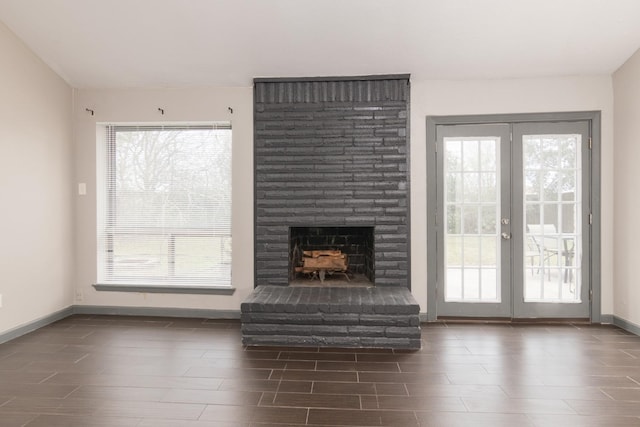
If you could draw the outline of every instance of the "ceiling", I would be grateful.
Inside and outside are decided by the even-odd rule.
[[[72,86],[78,88],[176,87],[195,86],[249,86],[254,77],[334,76],[409,73],[413,79],[494,79],[551,76],[611,74],[640,47],[640,0],[0,0],[0,19],[40,57]]]

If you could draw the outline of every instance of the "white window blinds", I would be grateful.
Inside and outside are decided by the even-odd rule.
[[[174,125],[152,126],[108,125],[103,143],[101,172],[99,177],[98,212],[98,282],[108,284],[190,286],[197,285],[231,286],[231,154],[232,136],[229,122],[205,125]]]

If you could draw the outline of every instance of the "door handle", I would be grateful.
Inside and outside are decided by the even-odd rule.
[[[511,238],[511,234],[504,232],[502,233],[501,234],[502,239],[506,240],[510,240]]]

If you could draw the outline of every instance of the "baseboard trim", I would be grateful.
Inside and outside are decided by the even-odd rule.
[[[603,324],[614,324],[614,315],[608,314],[604,314],[602,315],[601,316],[600,323]]]
[[[0,334],[0,344],[14,339],[29,333],[74,314],[74,310],[72,306],[66,308],[14,328]]]
[[[218,319],[240,319],[241,310],[224,310],[202,309],[155,307],[132,307],[110,306],[73,305],[66,308],[9,330],[0,334],[0,344],[12,340],[74,314],[95,315],[114,315],[137,316],[172,317]],[[612,324],[640,337],[640,326],[615,315],[603,314],[601,318],[601,324]],[[427,313],[419,313],[420,323],[428,322]]]
[[[0,334],[0,344],[4,343],[34,331],[57,321],[75,314],[94,315],[114,315],[137,316],[172,317],[234,320],[239,319],[241,314],[240,310],[221,310],[199,309],[154,307],[135,307],[103,306],[73,305],[66,308],[9,330]]]
[[[194,318],[219,319],[240,319],[241,310],[224,310],[202,309],[179,308],[157,307],[137,307],[107,306],[75,305],[73,308],[73,314],[96,315],[114,315],[137,316],[171,317]]]
[[[640,325],[638,325],[634,323],[614,315],[612,324],[621,328],[633,334],[640,336]]]

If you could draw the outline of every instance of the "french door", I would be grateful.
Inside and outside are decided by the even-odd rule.
[[[589,318],[591,306],[590,253],[591,196],[590,191],[591,155],[590,150],[591,122],[583,121],[512,122],[475,124],[438,124],[435,129],[435,201],[436,267],[435,284],[436,309],[438,317],[549,318]]]

